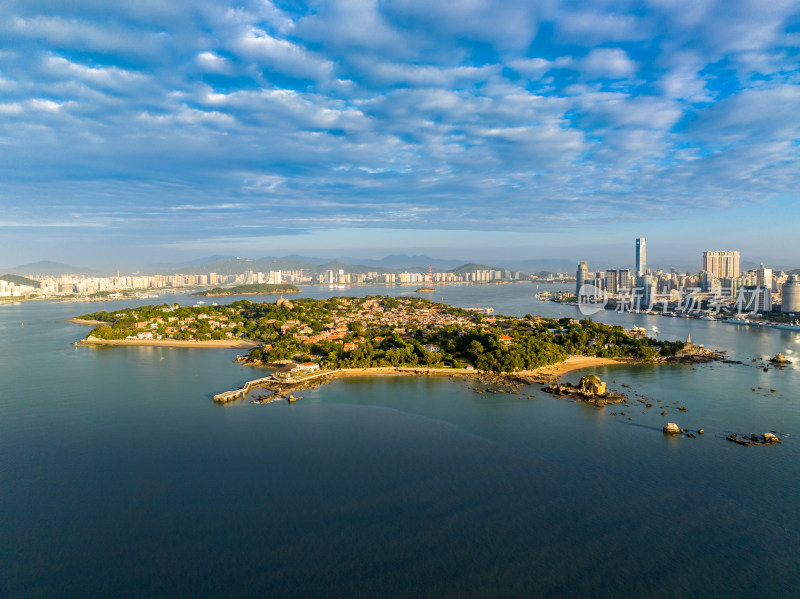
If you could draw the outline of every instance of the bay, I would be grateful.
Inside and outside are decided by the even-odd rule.
[[[87,329],[62,321],[81,313],[151,303],[197,301],[182,294],[160,298],[96,303],[22,303],[0,307],[0,597],[375,597],[468,597],[535,596],[626,597],[725,596],[735,593],[794,593],[800,589],[800,448],[800,370],[797,365],[765,372],[753,362],[781,351],[794,358],[800,349],[798,333],[691,320],[601,311],[596,318],[610,323],[658,328],[660,338],[693,340],[728,352],[743,365],[603,367],[593,370],[614,386],[628,385],[647,402],[599,409],[551,397],[531,386],[518,395],[473,393],[470,383],[439,378],[385,377],[345,379],[309,392],[297,403],[215,405],[211,397],[262,373],[233,363],[236,351],[71,346]],[[430,299],[464,307],[493,307],[498,313],[579,316],[573,307],[535,301],[533,284],[442,287]],[[413,294],[407,287],[303,288],[305,296]],[[741,447],[724,440],[729,433],[763,433],[772,429],[787,435],[782,446]],[[696,439],[666,437],[659,432],[667,420],[707,432]]]

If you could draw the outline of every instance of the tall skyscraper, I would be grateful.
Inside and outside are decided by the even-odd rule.
[[[739,267],[740,261],[740,253],[737,251],[707,251],[703,253],[703,270],[715,277],[720,278],[737,278],[740,273]]]
[[[578,269],[576,275],[576,297],[579,297],[581,288],[585,283],[588,277],[588,265],[586,261],[580,261]]]
[[[639,280],[646,274],[646,241],[644,237],[636,239],[636,259],[635,264],[637,281]]]

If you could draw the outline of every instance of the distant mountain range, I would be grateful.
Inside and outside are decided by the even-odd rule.
[[[48,261],[40,261],[32,263],[18,266],[7,270],[9,274],[32,275],[43,275],[60,276],[66,274],[73,274],[96,275],[100,274],[99,272],[85,267],[78,267],[58,262]]]

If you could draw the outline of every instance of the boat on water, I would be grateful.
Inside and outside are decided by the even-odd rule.
[[[761,326],[762,323],[739,317],[740,318],[734,318],[726,319],[724,322],[731,324],[749,326]]]
[[[784,330],[796,331],[800,332],[800,322],[796,321],[792,323],[777,323],[770,325],[774,328]]]

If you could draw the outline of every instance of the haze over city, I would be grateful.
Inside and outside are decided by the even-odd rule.
[[[311,2],[227,1],[120,2],[12,0],[0,6],[0,176],[2,268],[39,260],[56,260],[96,268],[138,268],[218,254],[258,257],[288,255],[380,257],[393,252],[488,262],[518,257],[630,264],[632,239],[647,237],[652,264],[698,265],[702,250],[739,249],[744,259],[797,267],[799,158],[798,11],[797,2],[528,2],[430,3],[416,0]]]

